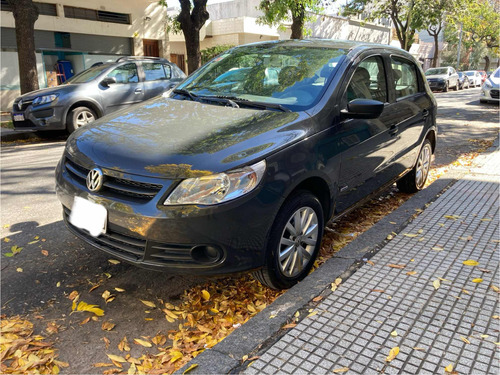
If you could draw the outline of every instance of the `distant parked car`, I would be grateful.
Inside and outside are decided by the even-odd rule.
[[[483,70],[479,70],[481,71],[477,71],[480,73],[482,81],[481,83],[484,83],[488,77],[487,73]]]
[[[453,67],[439,67],[437,68],[431,68],[426,71],[425,75],[431,89],[432,90],[441,90],[447,92],[449,88],[453,88],[457,91],[459,88],[459,77],[457,73]]]
[[[175,86],[185,78],[185,74],[174,64],[164,59],[143,57],[125,57],[119,58],[116,62],[95,64],[90,68],[74,76],[59,86],[34,91],[18,97],[14,102],[12,113],[13,124],[16,129],[31,129],[39,131],[65,129],[70,133],[104,115],[125,107],[159,95]]]
[[[482,87],[480,99],[480,102],[484,103],[485,102],[500,102],[499,94],[500,86],[500,68],[497,68],[490,76],[485,82]]]
[[[459,78],[459,89],[468,89],[470,84],[468,76],[463,72],[458,72]]]
[[[463,72],[468,76],[470,84],[470,86],[475,87],[481,86],[482,82],[482,78],[480,73],[478,71],[472,70],[471,71],[467,71]]]

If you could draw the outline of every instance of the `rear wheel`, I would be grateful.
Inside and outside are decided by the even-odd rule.
[[[266,249],[266,257],[264,267],[253,274],[256,279],[263,284],[273,289],[285,289],[289,288],[306,277],[313,265],[319,251],[322,237],[324,224],[322,207],[318,199],[308,191],[298,191],[285,202],[277,215],[270,233]]]
[[[455,91],[458,91],[459,89],[459,82],[457,79],[456,84],[454,88]]]
[[[415,193],[423,188],[427,179],[428,173],[430,168],[432,153],[432,147],[430,141],[426,139],[421,149],[416,163],[413,169],[399,180],[397,182],[397,186],[400,191],[406,193]]]
[[[67,118],[67,129],[69,133],[73,132],[77,129],[90,123],[96,120],[97,116],[93,110],[83,106],[81,107],[77,107],[70,111]]]
[[[446,81],[445,86],[443,90],[444,92],[448,92],[449,90],[449,83],[450,82]]]

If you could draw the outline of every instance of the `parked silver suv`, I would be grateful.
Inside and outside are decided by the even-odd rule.
[[[425,75],[430,87],[433,91],[437,90],[441,90],[446,92],[453,87],[457,92],[459,89],[459,77],[457,71],[452,67],[438,67],[436,68],[431,68],[426,71]]]
[[[73,77],[59,86],[34,91],[18,97],[14,102],[12,113],[13,124],[16,129],[31,129],[39,131],[48,130],[67,129],[70,133],[104,115],[125,107],[159,95],[175,86],[187,76],[174,64],[165,59],[144,57],[123,57],[112,63],[99,63]]]

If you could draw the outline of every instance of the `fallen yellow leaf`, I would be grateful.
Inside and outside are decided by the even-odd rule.
[[[440,281],[441,280],[437,279],[433,281],[433,285],[435,289],[435,290],[439,289],[440,285]]]
[[[398,335],[396,330],[393,331],[389,334],[393,337],[397,337],[397,335]]]
[[[386,362],[390,362],[394,359],[395,359],[399,352],[399,347],[395,347],[391,349],[388,356],[386,358]]]
[[[202,298],[206,301],[208,301],[210,298],[210,293],[208,291],[204,290],[202,290]]]
[[[144,300],[140,300],[142,303],[151,308],[156,308],[156,306],[153,302]]]
[[[473,260],[469,260],[471,259],[464,261],[463,264],[469,266],[476,266],[480,264],[477,261]]]
[[[106,354],[108,357],[109,358],[113,361],[124,363],[128,362],[123,357],[111,354]]]
[[[113,259],[108,259],[108,262],[114,265],[115,265],[120,263],[120,261]]]
[[[193,364],[187,368],[183,373],[183,375],[186,374],[198,366],[198,364]]]
[[[470,341],[466,338],[462,336],[460,336],[460,339],[466,343],[466,344],[470,344]]]
[[[141,345],[145,347],[152,347],[152,344],[149,342],[144,340],[138,339],[134,339],[134,342],[137,344]]]
[[[411,275],[409,276],[414,275],[418,273],[415,271],[410,271],[405,274],[407,275]]]
[[[445,372],[450,373],[453,371],[453,364],[450,364],[444,368]]]
[[[476,278],[471,281],[474,283],[479,283],[483,282],[483,279],[481,278]]]
[[[332,371],[334,373],[343,373],[349,371],[349,368],[347,367],[342,367],[344,368],[339,368]]]
[[[402,234],[407,237],[413,238],[418,236],[418,234],[406,233]]]

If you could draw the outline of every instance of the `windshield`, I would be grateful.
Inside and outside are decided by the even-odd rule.
[[[458,75],[461,79],[464,75],[464,73],[462,72],[458,72]]]
[[[494,78],[500,78],[500,68],[496,69],[492,75]]]
[[[312,47],[261,44],[235,48],[219,56],[208,63],[177,88],[181,90],[186,90],[198,97],[216,96],[251,102],[267,103],[282,106],[294,111],[308,109],[318,101],[334,74],[338,65],[348,51],[339,49]]]
[[[473,71],[468,71],[464,73],[468,76],[474,76],[475,74],[475,72]]]
[[[426,76],[433,75],[441,75],[449,73],[447,68],[431,68],[433,69],[428,69],[425,73]]]
[[[112,64],[107,63],[109,64],[103,64],[95,66],[83,71],[67,80],[64,84],[86,83],[94,79],[98,76],[104,71],[108,69]]]

